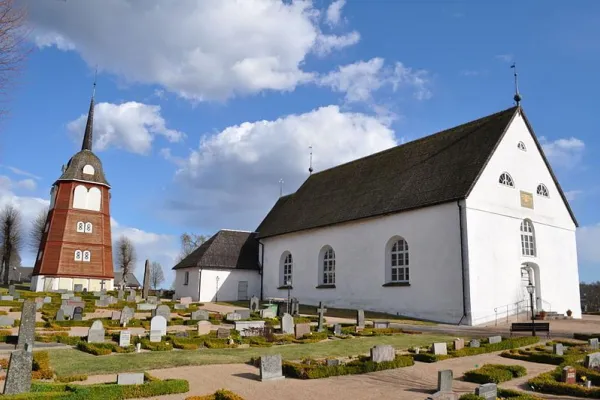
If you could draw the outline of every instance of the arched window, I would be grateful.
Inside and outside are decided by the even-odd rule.
[[[81,250],[76,250],[74,256],[74,260],[77,261],[82,261],[83,255]]]
[[[522,221],[520,228],[521,235],[522,255],[527,256],[536,256],[536,251],[535,234],[533,225],[531,221],[527,219]]]
[[[96,172],[95,171],[94,167],[88,164],[83,167],[83,174],[92,175]]]
[[[91,189],[90,187],[87,197],[87,209],[95,211],[100,211],[101,199],[101,192],[98,188],[94,187],[92,187]]]
[[[85,222],[85,233],[92,233],[93,229],[92,223],[91,222],[87,222],[86,224]]]
[[[537,187],[537,194],[544,197],[549,197],[549,192],[546,186],[545,185],[540,183]]]
[[[320,278],[319,280],[321,285],[335,285],[335,269],[336,265],[335,254],[334,250],[330,246],[326,246],[321,250],[320,263]]]
[[[400,237],[395,237],[388,243],[387,250],[387,264],[386,278],[389,282],[398,283],[408,283],[410,279],[409,268],[409,249],[407,241]]]
[[[524,143],[525,142],[519,141],[517,146],[519,150],[526,151],[527,151],[526,147]]]
[[[499,179],[499,183],[506,186],[513,187],[514,187],[514,182],[512,178],[507,172],[503,172],[500,176]]]
[[[280,286],[292,286],[292,281],[293,259],[291,253],[286,251],[282,255],[280,265]]]
[[[91,258],[91,252],[86,250],[86,251],[83,252],[83,261],[85,262],[89,262]]]
[[[86,187],[82,185],[78,185],[75,189],[74,191],[73,202],[73,208],[84,209],[86,209],[87,196],[88,192]]]
[[[84,222],[80,221],[78,221],[76,231],[79,232],[83,232],[85,231],[85,227]]]

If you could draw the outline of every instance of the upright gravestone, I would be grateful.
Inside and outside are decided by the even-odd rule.
[[[29,392],[31,388],[31,378],[33,358],[32,347],[27,344],[24,349],[13,351],[10,356],[4,389],[4,394],[16,394]]]
[[[117,375],[117,384],[120,385],[140,385],[144,384],[144,373],[121,373]]]
[[[65,312],[63,308],[60,308],[57,312],[55,319],[57,321],[65,321]]]
[[[121,325],[126,324],[128,324],[131,319],[133,319],[134,315],[134,311],[131,307],[126,306],[121,310],[120,323]]]
[[[576,370],[574,367],[570,366],[566,366],[562,369],[561,380],[563,383],[572,384],[576,384]]]
[[[150,261],[147,259],[145,263],[145,267],[143,283],[143,294],[142,296],[144,300],[146,300],[148,296],[149,289],[150,283]]]
[[[246,309],[241,309],[237,310],[234,310],[234,313],[236,313],[240,315],[242,320],[249,319],[250,317],[250,310]]]
[[[340,336],[342,333],[342,328],[340,323],[334,325],[334,335],[336,336]]]
[[[124,296],[124,292],[123,290],[119,290],[118,293],[117,297],[118,299],[119,300],[123,300]]]
[[[119,346],[122,347],[129,347],[131,343],[131,331],[127,330],[121,330],[119,337]]]
[[[502,337],[500,336],[493,336],[488,338],[489,344],[491,344],[500,343],[502,341]]]
[[[395,357],[395,352],[394,348],[390,345],[377,345],[370,349],[370,353],[371,361],[378,363],[383,362],[390,361],[394,361]]]
[[[599,348],[599,339],[597,338],[590,338],[588,341],[588,343],[591,349],[594,350],[598,350]]]
[[[252,312],[258,312],[259,310],[259,298],[256,296],[252,296],[249,301],[249,308],[251,311]]]
[[[438,391],[447,392],[451,392],[452,390],[453,376],[453,371],[451,370],[439,370],[438,373]]]
[[[299,300],[296,298],[292,298],[291,301],[291,310],[290,312],[292,316],[299,316],[300,312],[299,304]]]
[[[7,316],[0,316],[0,327],[13,327],[15,321],[14,318]]]
[[[180,304],[187,305],[191,304],[192,302],[192,298],[190,297],[182,297],[180,300]]]
[[[9,288],[8,292],[10,296],[15,296],[16,291],[15,289],[15,285],[10,285]]]
[[[469,347],[474,348],[479,348],[480,346],[480,340],[476,339],[472,339],[469,343]]]
[[[128,293],[127,299],[127,302],[134,302],[136,299],[136,294],[135,290],[131,289],[130,289]]]
[[[111,320],[116,321],[120,321],[121,317],[121,311],[114,311],[112,312],[111,313]]]
[[[242,316],[239,314],[235,312],[231,313],[226,314],[226,318],[224,318],[228,321],[237,321],[242,320]]]
[[[191,313],[191,320],[200,321],[205,321],[209,320],[209,315],[208,311],[204,310],[198,310]]]
[[[83,308],[81,307],[75,307],[73,310],[73,317],[72,319],[77,321],[81,321],[83,317]]]
[[[360,309],[357,311],[356,323],[357,327],[362,328],[364,328],[365,324],[365,321],[364,310]]]
[[[90,343],[102,343],[104,342],[105,330],[103,326],[102,321],[98,320],[96,320],[89,329],[88,332],[87,342]]]
[[[199,321],[197,324],[197,335],[200,336],[210,334],[211,330],[211,323],[208,321]]]
[[[159,315],[155,316],[151,319],[150,330],[152,334],[152,331],[159,331],[161,336],[162,336],[166,335],[167,329],[167,320],[162,315]]]
[[[487,384],[480,385],[476,390],[475,394],[482,397],[487,400],[496,400],[497,398],[497,384],[493,383],[485,383]]]
[[[600,368],[600,352],[595,352],[597,353],[593,353],[586,355],[584,362],[584,366],[587,368],[592,369]]]
[[[261,381],[268,381],[282,379],[284,378],[282,371],[282,359],[280,353],[275,355],[265,355],[261,356],[260,367],[260,377]]]
[[[275,318],[276,316],[276,312],[275,312],[270,308],[264,308],[259,311],[260,317],[264,319],[269,318]]]
[[[294,321],[293,317],[289,314],[285,313],[281,321],[281,327],[282,333],[287,334],[293,334],[294,332]]]
[[[433,354],[438,355],[447,355],[447,344],[444,342],[440,342],[438,343],[434,343],[432,346]]]
[[[460,338],[458,338],[454,340],[454,350],[456,351],[460,350],[464,348],[464,340]]]
[[[83,290],[83,285],[81,284],[75,284],[74,287],[74,292],[82,292]]]
[[[18,341],[15,349],[24,349],[27,345],[33,348],[35,333],[35,325],[36,307],[36,303],[30,300],[26,300],[23,304],[20,321],[18,336]]]
[[[159,300],[157,296],[148,296],[146,300],[147,300],[148,303],[153,304],[158,304],[159,302]]]
[[[295,325],[295,337],[296,339],[300,339],[304,337],[305,335],[309,335],[311,333],[310,324],[308,323],[300,323]]]
[[[327,310],[322,304],[322,302],[319,302],[319,306],[317,309],[318,314],[319,316],[318,323],[318,327],[317,331],[321,333],[324,329],[324,325],[325,321],[324,319],[324,315]]]
[[[564,348],[563,344],[559,343],[555,343],[553,346],[553,353],[556,355],[561,355],[561,357],[564,353]]]
[[[43,300],[44,304],[48,304],[52,302],[52,298],[49,296],[45,296]]]
[[[164,320],[170,321],[171,317],[171,311],[168,305],[161,305],[152,311],[152,316],[162,316],[166,319]]]

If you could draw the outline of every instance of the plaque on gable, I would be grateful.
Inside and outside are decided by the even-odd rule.
[[[520,196],[521,206],[527,208],[533,209],[534,208],[533,201],[533,195],[530,193],[522,191],[520,191]]]

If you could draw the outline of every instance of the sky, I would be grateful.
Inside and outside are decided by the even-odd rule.
[[[577,231],[580,280],[600,281],[600,192],[599,169],[600,133],[597,95],[600,91],[600,1],[589,0],[573,2],[549,1],[334,0],[311,1],[249,0],[88,0],[20,0],[28,9],[28,42],[33,49],[10,94],[9,109],[0,126],[0,204],[12,203],[21,208],[26,225],[49,201],[50,188],[71,156],[80,149],[96,69],[94,152],[101,158],[112,193],[111,207],[113,240],[124,234],[135,243],[138,255],[137,277],[141,277],[145,258],[160,262],[165,268],[168,287],[173,276],[170,270],[179,251],[179,234],[186,232],[210,235],[222,228],[254,231],[282,192],[291,194],[307,178],[311,148],[316,172],[513,106],[514,86],[511,64],[516,61],[523,106],[580,223]],[[33,265],[34,253],[22,250],[23,265]]]

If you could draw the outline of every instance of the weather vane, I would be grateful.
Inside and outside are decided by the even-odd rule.
[[[522,98],[520,94],[519,95],[518,82],[518,76],[515,62],[511,65],[511,67],[514,71],[515,94],[513,98],[517,106],[519,106]]]
[[[283,189],[284,180],[282,179],[279,180],[280,188],[280,197],[282,197]]]
[[[309,170],[309,174],[312,174],[313,170],[312,163],[312,158],[313,154],[312,150],[312,146],[313,145],[309,146],[310,152],[310,153]]]

